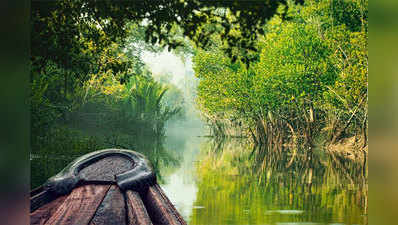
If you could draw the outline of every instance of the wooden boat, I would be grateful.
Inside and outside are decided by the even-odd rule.
[[[32,191],[30,199],[31,205],[31,224],[68,224],[81,225],[90,224],[94,225],[103,224],[128,224],[133,225],[137,224],[182,225],[186,223],[156,181],[156,177],[148,160],[141,154],[130,150],[114,149],[106,149],[87,154],[75,160],[58,174],[51,178],[42,186]]]

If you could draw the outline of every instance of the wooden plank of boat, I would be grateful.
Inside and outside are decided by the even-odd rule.
[[[142,224],[169,225],[182,225],[186,223],[156,181],[156,177],[148,160],[141,154],[130,150],[112,149],[107,149],[87,154],[75,160],[58,174],[48,180],[43,186],[31,191],[31,224],[60,224],[64,225],[71,224],[125,224],[138,225]]]

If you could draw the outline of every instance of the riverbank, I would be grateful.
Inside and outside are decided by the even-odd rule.
[[[363,139],[357,136],[353,136],[348,138],[344,138],[337,142],[333,144],[329,144],[329,145],[325,147],[326,150],[332,153],[339,155],[340,157],[349,159],[354,161],[365,162],[367,161],[368,153],[368,145],[364,145],[364,143]]]

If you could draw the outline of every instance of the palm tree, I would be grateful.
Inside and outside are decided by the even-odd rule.
[[[125,101],[129,110],[129,116],[138,120],[147,122],[155,134],[162,135],[164,131],[165,122],[175,115],[179,113],[181,109],[180,107],[172,107],[166,106],[162,104],[162,100],[164,96],[167,91],[167,87],[157,82],[152,79],[140,76],[132,76],[126,86],[128,94]]]

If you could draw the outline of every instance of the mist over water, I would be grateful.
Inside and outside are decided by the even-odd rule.
[[[159,54],[148,53],[144,55],[144,60],[147,64],[155,77],[160,74],[167,74],[171,75],[170,81],[183,92],[184,100],[184,107],[185,115],[183,119],[169,121],[166,125],[166,131],[165,148],[172,149],[180,154],[181,158],[179,162],[179,166],[169,174],[164,176],[164,182],[162,186],[167,195],[185,219],[189,222],[192,215],[192,211],[200,209],[202,207],[195,205],[198,189],[196,184],[195,169],[195,165],[199,152],[202,139],[198,137],[206,134],[205,124],[200,118],[200,112],[196,109],[194,100],[195,88],[195,82],[187,83],[187,80],[196,80],[193,73],[191,58],[189,56],[184,63],[181,59],[169,52],[165,51]]]
[[[197,79],[193,73],[191,60],[188,56],[185,61],[171,53],[165,51],[158,54],[146,53],[144,59],[155,78],[162,82],[166,73],[167,80],[182,92],[184,117],[171,119],[165,123],[165,136],[161,138],[153,137],[131,140],[136,150],[145,154],[152,162],[158,175],[158,181],[173,204],[189,224],[306,224],[367,224],[367,175],[362,173],[364,165],[317,151],[310,155],[300,151],[293,157],[288,148],[283,152],[262,152],[263,160],[254,160],[250,155],[255,149],[248,139],[242,138],[216,140],[205,136],[210,133],[200,115],[195,103]],[[32,177],[36,185],[42,184],[48,177],[57,173],[76,156],[64,156],[51,157],[43,156],[32,159]]]
[[[216,141],[211,138],[203,138],[210,133],[205,124],[201,119],[200,113],[195,106],[195,86],[187,87],[184,81],[189,79],[197,81],[193,75],[192,66],[189,59],[184,63],[176,56],[166,51],[146,62],[154,74],[168,73],[172,76],[171,80],[184,94],[186,116],[182,119],[168,121],[166,125],[166,137],[164,143],[164,148],[179,154],[178,165],[172,168],[159,168],[160,171],[168,171],[162,174],[163,181],[161,185],[170,199],[184,218],[190,224],[347,224],[367,224],[367,175],[362,173],[363,165],[315,150],[315,153],[310,155],[298,153],[293,159],[288,148],[284,154],[271,152],[265,153],[264,160],[257,163],[248,156],[253,150],[253,145],[246,139],[231,139]]]
[[[179,88],[186,93],[187,91],[187,84],[186,80],[194,78],[194,74],[192,66],[192,55],[187,55],[183,58],[178,56],[173,53],[166,50],[166,49],[159,53],[148,52],[148,51],[144,52],[142,58],[151,71],[154,78],[159,80],[159,77],[165,74],[171,75],[170,82],[175,85]]]
[[[166,136],[170,137],[187,138],[194,136],[199,136],[207,134],[205,123],[201,119],[200,112],[196,107],[195,101],[196,93],[196,88],[199,81],[194,74],[192,60],[192,56],[188,55],[183,58],[178,56],[171,52],[165,50],[159,53],[144,52],[142,59],[146,64],[154,77],[156,79],[161,81],[162,76],[168,75],[168,81],[177,87],[182,92],[184,100],[183,109],[185,113],[184,118],[168,121],[166,125]]]

